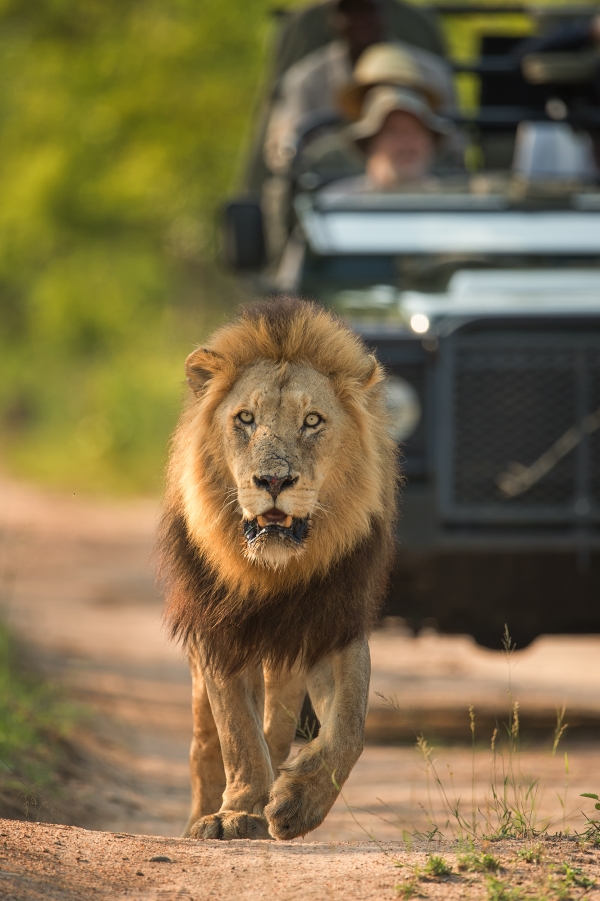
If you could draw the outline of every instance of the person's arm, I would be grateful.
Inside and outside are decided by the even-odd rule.
[[[292,158],[298,124],[311,109],[311,98],[310,94],[311,80],[302,61],[289,69],[282,79],[279,96],[273,108],[267,129],[264,148],[264,159],[272,174],[286,174]]]

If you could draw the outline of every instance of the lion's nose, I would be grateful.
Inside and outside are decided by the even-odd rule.
[[[279,494],[286,489],[294,486],[298,482],[298,477],[292,477],[288,475],[284,477],[280,477],[272,475],[262,475],[260,476],[254,476],[253,479],[256,486],[269,492],[274,501],[275,501]]]

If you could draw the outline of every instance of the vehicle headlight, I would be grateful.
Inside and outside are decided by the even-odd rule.
[[[422,413],[421,404],[417,393],[413,386],[406,380],[397,376],[391,376],[385,384],[385,394],[386,404],[390,417],[390,434],[397,441],[404,441],[415,432],[421,418]]]
[[[425,334],[429,330],[430,324],[429,318],[425,315],[420,313],[415,313],[410,320],[410,325],[413,331],[418,334]]]

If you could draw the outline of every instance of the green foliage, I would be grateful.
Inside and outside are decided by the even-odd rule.
[[[69,732],[73,711],[60,697],[55,689],[16,663],[16,652],[4,627],[0,627],[0,815],[26,815],[34,807],[37,816],[44,802],[40,794],[55,788],[57,770],[61,768],[65,758],[64,740]]]
[[[425,866],[421,868],[418,864],[409,865],[409,874],[404,882],[400,883],[395,886],[396,893],[403,899],[409,899],[413,897],[426,897],[420,884],[424,880],[441,878],[450,876],[452,873],[452,867],[445,859],[438,855],[429,854]],[[406,865],[396,861],[395,866],[399,867],[403,867]]]
[[[564,862],[547,877],[547,896],[555,901],[573,901],[577,898],[583,897],[596,884],[596,880],[587,876],[581,868],[572,866],[568,862]]]
[[[492,855],[486,852],[476,850],[472,844],[468,848],[457,856],[458,869],[461,871],[474,872],[496,872],[500,870],[501,866],[500,861]]]
[[[600,844],[600,819],[593,817],[586,813],[586,821],[583,836],[587,841],[591,841],[595,844]],[[583,793],[579,796],[595,800],[596,802],[594,806],[595,810],[600,810],[600,799],[598,795],[594,793]]]
[[[0,292],[0,454],[20,472],[73,488],[156,491],[160,486],[165,443],[179,408],[185,355],[242,299],[239,289],[215,267],[215,222],[218,205],[232,187],[261,76],[272,5],[268,0],[250,0],[242,5],[213,0],[176,0],[168,5],[151,0],[90,0],[84,4],[71,0],[7,1],[0,5]]]
[[[425,811],[428,817],[427,828],[414,833],[416,837],[430,841],[445,836],[436,820],[431,800],[431,789],[435,789],[447,817],[445,827],[450,828],[463,844],[467,841],[472,848],[473,840],[532,839],[547,831],[552,820],[539,818],[539,802],[541,791],[541,781],[523,773],[521,765],[520,722],[519,703],[512,695],[512,676],[514,645],[506,625],[503,640],[504,653],[508,669],[508,688],[509,706],[507,722],[502,724],[502,731],[496,726],[493,731],[490,745],[492,754],[488,797],[484,806],[478,806],[476,800],[477,777],[475,767],[475,710],[469,707],[472,757],[470,813],[465,811],[463,800],[456,794],[451,769],[443,780],[437,766],[433,747],[423,735],[416,735],[416,749],[423,761],[429,805]],[[565,709],[557,710],[557,719],[550,756],[554,756],[567,727],[564,721]],[[568,830],[566,804],[569,780],[568,756],[565,752],[565,793],[557,796],[562,809],[563,832]],[[403,718],[404,714],[397,700],[380,694],[380,698]],[[593,832],[595,822],[590,820],[587,824]],[[591,838],[592,833],[588,830],[587,837]]]
[[[522,901],[523,897],[523,893],[519,889],[511,887],[508,883],[493,876],[489,876],[487,880],[487,895],[488,901]]]
[[[543,856],[543,852],[541,844],[538,843],[532,847],[520,849],[517,853],[517,857],[524,862],[537,865],[541,863]]]
[[[423,875],[419,865],[414,865],[411,869],[411,874],[407,877],[406,881],[395,885],[395,890],[398,896],[407,901],[411,898],[416,897],[426,897],[420,885],[420,881]]]
[[[565,861],[559,868],[557,872],[563,876],[563,880],[566,887],[575,886],[588,889],[595,885],[596,880],[585,875],[581,868],[572,866]]]
[[[452,871],[451,865],[443,858],[437,855],[429,855],[427,862],[424,869],[424,874],[431,877],[443,877],[451,875]]]

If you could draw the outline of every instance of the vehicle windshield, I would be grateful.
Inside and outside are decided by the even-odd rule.
[[[531,187],[519,184],[507,176],[483,176],[447,179],[435,194],[402,192],[345,197],[329,193],[298,196],[295,209],[307,240],[302,266],[301,291],[318,299],[345,316],[404,325],[420,310],[430,319],[457,312],[526,310],[600,308],[600,192],[595,186],[566,190],[559,182]]]
[[[440,316],[446,313],[494,311],[510,312],[513,305],[522,312],[534,304],[538,311],[545,307],[557,309],[556,294],[560,292],[560,308],[574,312],[583,304],[600,310],[600,261],[586,256],[566,255],[553,258],[537,255],[420,255],[345,257],[317,257],[308,253],[303,274],[302,291],[347,317],[405,324],[414,314],[416,297],[427,298],[429,305],[422,303],[416,305]],[[478,281],[466,282],[465,276],[488,275],[489,282]],[[505,273],[513,279],[503,283],[498,280],[498,273]]]

